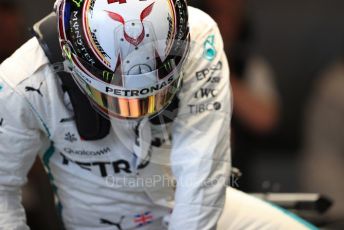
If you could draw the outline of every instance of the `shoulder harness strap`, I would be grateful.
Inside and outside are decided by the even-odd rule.
[[[87,98],[80,90],[68,72],[57,71],[57,74],[62,82],[62,87],[63,91],[68,93],[75,113],[75,120],[80,137],[86,140],[98,140],[107,136],[110,130],[110,122],[94,110],[90,102]],[[56,68],[60,62],[61,64],[64,60],[59,44],[56,22],[57,22],[56,14],[53,12],[38,22],[33,26],[32,31],[37,38],[39,42],[50,62]]]

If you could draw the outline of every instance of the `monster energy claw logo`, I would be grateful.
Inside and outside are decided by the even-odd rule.
[[[103,71],[103,74],[102,74],[104,81],[105,79],[108,83],[111,78],[111,81],[113,81],[115,77],[115,74],[113,73],[111,73],[107,71]]]
[[[73,1],[76,5],[79,9],[81,5],[83,1],[84,0],[73,0]]]
[[[66,57],[69,61],[72,61],[72,54],[70,49],[66,44],[64,45],[63,46],[63,50]]]

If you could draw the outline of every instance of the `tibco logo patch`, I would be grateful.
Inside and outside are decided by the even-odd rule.
[[[200,114],[207,111],[217,111],[221,110],[222,106],[220,102],[215,102],[213,103],[200,104],[194,105],[188,105],[191,114]]]

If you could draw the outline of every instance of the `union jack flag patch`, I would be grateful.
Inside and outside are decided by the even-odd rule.
[[[147,212],[135,215],[134,221],[137,225],[138,223],[137,227],[141,227],[148,224],[152,223],[153,219],[153,216],[150,211],[147,211]]]

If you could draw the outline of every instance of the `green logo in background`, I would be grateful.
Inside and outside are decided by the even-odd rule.
[[[74,4],[75,3],[78,8],[80,8],[81,4],[83,1],[84,0],[73,0]]]
[[[217,52],[215,48],[215,35],[209,35],[204,43],[204,50],[203,54],[206,59],[210,61],[214,60],[217,54]]]
[[[72,53],[68,45],[67,46],[66,44],[62,46],[62,48],[64,52],[66,58],[71,62],[72,62]]]

